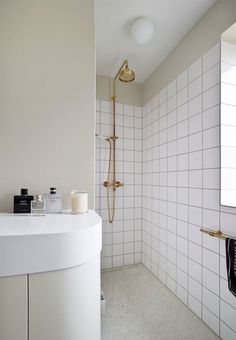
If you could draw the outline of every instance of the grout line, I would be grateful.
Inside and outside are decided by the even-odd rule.
[[[27,274],[27,340],[31,339],[30,338],[30,289],[29,284],[30,286],[29,274]]]
[[[188,192],[187,190],[188,196],[188,207],[187,214],[188,232],[187,238],[188,240],[187,259],[187,277],[188,275],[187,282],[187,304],[189,307],[189,202],[189,186],[190,178],[189,171],[190,167],[189,146],[189,71],[187,71],[188,85],[188,105],[187,109],[188,115],[188,123],[187,127],[188,131],[188,140],[187,138],[188,143],[187,147],[188,155],[188,170],[187,168],[188,176]],[[179,159],[179,156],[178,157]]]
[[[220,294],[221,290],[221,284],[220,273],[221,275],[220,260],[221,260],[220,253],[221,253],[220,248],[221,246],[219,241],[219,297],[220,295],[219,302],[219,318],[221,321],[221,298]],[[222,52],[221,47],[222,49],[221,43],[220,41],[220,61],[221,61],[219,66],[220,68],[219,76],[220,78],[220,102],[221,100],[221,73],[222,57],[221,59]],[[219,230],[221,230],[221,214],[219,210],[218,222],[219,224]],[[219,113],[219,124],[221,128],[221,106],[220,104]],[[219,187],[221,188],[221,168],[220,166],[219,183]],[[219,164],[221,164],[221,147],[219,149]],[[219,134],[220,134],[219,139],[219,144],[221,145],[221,129],[220,127]],[[219,336],[221,336],[221,322],[219,322]],[[219,198],[221,203],[221,190],[220,191],[220,196]]]
[[[203,234],[201,234],[201,272],[201,319],[203,319]],[[204,191],[202,188],[202,211],[201,221],[202,227],[203,225],[203,209],[204,195]],[[203,61],[201,58],[202,81],[202,90],[203,88]],[[202,187],[203,189],[204,187],[204,178],[203,169],[202,171]],[[204,135],[202,132],[202,148],[203,148],[204,142]],[[203,149],[202,151],[202,169],[203,167],[203,161],[204,163],[203,154]],[[202,130],[203,132],[203,115],[202,117]],[[202,112],[203,110],[203,99],[201,104],[202,106]]]

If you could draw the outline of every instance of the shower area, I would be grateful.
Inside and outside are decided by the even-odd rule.
[[[130,86],[128,83],[132,82],[135,78],[135,74],[128,66],[128,61],[125,59],[114,78],[110,83],[111,87],[111,96],[110,100],[97,100],[96,115],[96,211],[103,217],[103,246],[101,262],[102,269],[106,269],[141,263],[141,250],[142,204],[142,110],[141,106],[126,105],[120,102],[116,92],[116,83],[119,81],[126,83],[119,86]]]
[[[236,330],[235,325],[236,309],[227,286],[227,276],[225,262],[225,247],[224,240],[201,233],[202,228],[219,229],[220,222],[223,233],[234,233],[235,211],[231,212],[219,206],[219,171],[220,61],[220,44],[217,43],[197,60],[180,74],[143,106],[123,104],[116,95],[114,118],[112,87],[113,79],[109,82],[111,93],[111,100],[98,99],[96,117],[96,203],[96,209],[103,219],[103,247],[101,256],[102,286],[106,301],[106,312],[102,319],[102,340],[145,339],[183,340],[183,333],[187,339],[197,340],[201,339],[214,340],[221,338],[227,340],[235,339]],[[125,84],[118,82],[120,87],[127,86],[126,91],[136,83]],[[113,197],[115,197],[115,213],[113,209]],[[114,140],[116,145],[115,156],[113,152]],[[115,158],[115,173],[112,165]],[[108,209],[108,196],[109,200],[110,216]]]
[[[195,50],[196,35],[198,43],[204,39],[204,34],[200,34],[208,25],[202,25],[201,18],[212,23],[212,13],[206,2],[191,2],[192,11],[179,11],[181,23],[169,18],[169,24],[163,23],[163,34],[170,32],[169,38],[163,37],[163,45],[191,14],[196,15],[196,10],[205,7],[205,16],[199,15],[192,29],[188,28],[186,35],[170,53],[151,70],[148,60],[152,62],[151,56],[159,56],[161,44],[157,40],[162,37],[158,29],[161,18],[156,16],[161,13],[158,7],[154,15],[153,8],[159,5],[164,6],[167,2],[149,1],[152,5],[141,8],[144,14],[149,9],[149,16],[156,24],[152,41],[153,30],[151,21],[133,17],[134,8],[130,5],[123,12],[125,1],[114,3],[115,12],[120,14],[120,22],[115,22],[112,9],[105,0],[103,6],[98,8],[99,29],[97,69],[96,136],[95,188],[96,210],[102,217],[102,251],[101,255],[102,285],[106,302],[105,314],[102,318],[102,340],[184,340],[214,340],[219,339],[236,340],[236,302],[229,289],[226,266],[225,235],[235,236],[236,209],[220,205],[221,183],[220,178],[221,164],[220,160],[221,144],[220,138],[221,124],[221,80],[222,46],[228,46],[220,35],[208,45]],[[211,10],[225,13],[217,3]],[[163,10],[166,16],[174,14],[167,9]],[[142,28],[137,31],[137,21]],[[186,0],[186,8],[191,3]],[[214,25],[218,28],[218,19]],[[106,31],[109,23],[110,32]]]

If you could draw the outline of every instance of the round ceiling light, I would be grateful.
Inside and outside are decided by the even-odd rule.
[[[152,38],[154,33],[154,27],[153,23],[149,20],[145,18],[138,18],[133,24],[131,28],[131,33],[135,40],[138,44],[145,44],[149,42]]]

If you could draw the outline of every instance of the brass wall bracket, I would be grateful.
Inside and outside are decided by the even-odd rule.
[[[123,187],[124,185],[125,184],[119,181],[112,182],[106,181],[103,183],[103,186],[107,188],[110,187],[114,189],[118,188],[119,187]]]
[[[112,136],[111,135],[110,140],[115,141],[120,137],[116,136]]]
[[[203,228],[201,228],[200,231],[204,233],[209,235],[210,236],[218,238],[224,240],[228,237],[227,236],[223,234],[220,230],[216,231],[211,230]]]

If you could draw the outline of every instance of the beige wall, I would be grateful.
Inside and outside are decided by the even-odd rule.
[[[217,43],[220,39],[220,35],[231,25],[236,21],[236,0],[223,0],[217,2],[202,18],[176,47],[170,54],[157,68],[150,76],[144,84],[143,91],[144,104],[163,88],[172,80]]]
[[[50,186],[56,186],[64,197],[64,207],[69,207],[69,193],[72,188],[79,188],[89,190],[89,206],[94,207],[94,112],[95,58],[94,17],[94,0],[20,0],[0,0],[0,114],[0,211],[8,211],[12,210],[13,195],[19,192],[21,187],[27,187],[30,193],[46,193]]]
[[[136,82],[128,83],[124,83],[117,80],[116,82],[117,102],[120,102],[124,104],[134,105],[141,106],[143,103],[142,94],[143,85]],[[113,79],[109,77],[98,75],[96,77],[96,97],[97,99],[109,101],[112,95],[112,83]]]

